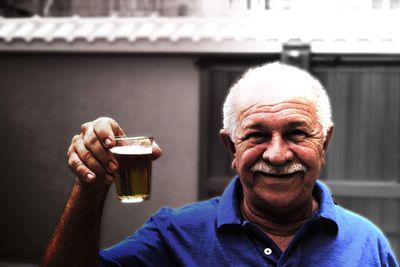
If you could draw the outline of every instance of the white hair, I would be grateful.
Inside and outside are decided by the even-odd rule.
[[[233,142],[237,125],[238,115],[242,109],[251,104],[262,103],[263,99],[273,100],[276,98],[282,98],[282,96],[289,98],[301,97],[307,100],[314,104],[316,110],[317,120],[322,127],[324,140],[325,140],[329,128],[333,126],[330,101],[325,90],[319,81],[307,72],[298,68],[277,62],[273,62],[248,70],[231,88],[226,98],[223,108],[223,127],[229,134]]]

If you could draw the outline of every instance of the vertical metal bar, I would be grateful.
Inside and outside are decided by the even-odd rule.
[[[283,45],[283,49],[281,55],[281,60],[282,62],[287,64],[296,66],[306,70],[309,70],[310,66],[310,60],[311,48],[309,44],[295,41],[291,42],[289,42]]]

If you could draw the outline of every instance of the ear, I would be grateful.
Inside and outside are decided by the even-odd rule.
[[[222,142],[227,150],[231,156],[234,156],[236,151],[234,144],[234,143],[231,139],[230,135],[229,134],[225,129],[221,129],[220,132],[220,137]]]
[[[225,129],[221,129],[220,132],[220,138],[224,146],[232,158],[232,169],[236,170],[236,157],[235,159],[236,150],[235,145],[231,138],[229,134]]]

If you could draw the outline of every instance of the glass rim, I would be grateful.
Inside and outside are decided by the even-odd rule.
[[[115,136],[115,141],[134,140],[141,140],[148,139],[152,141],[153,141],[153,137],[151,136]]]

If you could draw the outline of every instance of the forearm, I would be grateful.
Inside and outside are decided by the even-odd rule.
[[[48,246],[44,257],[43,266],[55,266],[59,267],[64,266],[98,266],[99,234],[103,206],[109,185],[101,183],[91,185],[82,183],[78,178],[75,183],[71,194],[59,223]]]

